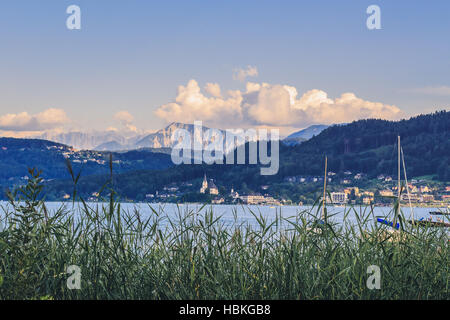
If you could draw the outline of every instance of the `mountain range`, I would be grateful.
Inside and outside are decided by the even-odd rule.
[[[84,132],[74,131],[63,133],[58,133],[46,132],[34,138],[51,141],[74,147],[79,150],[117,151],[122,150],[128,150],[124,146],[132,145],[144,137],[144,135],[134,134],[126,134],[116,131],[104,131]]]
[[[194,125],[174,122],[162,129],[154,133],[143,135],[125,135],[115,131],[96,132],[88,133],[76,132],[60,133],[58,134],[44,133],[37,138],[64,144],[80,150],[113,151],[122,151],[146,148],[156,149],[161,148],[171,148],[178,142],[171,140],[172,134],[179,129],[187,130],[193,137],[194,133]],[[203,133],[210,128],[203,126]],[[224,135],[225,131],[220,129],[216,129]],[[209,144],[205,140],[204,145]]]

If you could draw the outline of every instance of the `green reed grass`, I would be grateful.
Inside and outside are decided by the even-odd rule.
[[[49,212],[42,197],[43,187],[39,172],[32,170],[28,185],[9,194],[9,203],[0,213],[0,299],[449,299],[449,260],[448,235],[445,230],[406,225],[400,235],[387,232],[388,226],[373,224],[373,208],[346,208],[344,223],[335,223],[332,214],[326,212],[325,222],[318,221],[322,211],[320,200],[311,210],[299,211],[295,217],[283,218],[278,212],[273,220],[257,212],[252,212],[258,224],[256,228],[246,223],[239,223],[236,210],[232,225],[226,225],[207,205],[197,210],[178,208],[176,216],[166,214],[163,207],[153,208],[151,216],[143,216],[138,209],[124,210],[111,189],[108,203],[89,204],[83,201]],[[81,290],[68,290],[66,269],[70,265],[78,265],[82,271]],[[369,290],[366,285],[369,265],[378,265],[381,269],[381,290]],[[356,217],[357,223],[346,223],[350,216]]]

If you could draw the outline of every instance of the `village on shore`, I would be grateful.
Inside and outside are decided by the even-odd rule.
[[[373,183],[366,187],[353,186],[352,184],[364,179],[364,174],[360,173],[353,175],[349,170],[343,173],[347,177],[340,180],[336,184],[331,184],[327,193],[327,203],[337,205],[369,205],[382,206],[391,204],[398,194],[398,185],[393,177],[386,175],[378,175],[375,188]],[[200,195],[209,195],[211,204],[233,204],[240,203],[250,205],[268,205],[272,206],[285,205],[307,205],[302,201],[297,202],[290,199],[279,198],[270,193],[270,186],[266,185],[260,186],[261,192],[239,193],[232,187],[227,190],[223,187],[218,188],[214,179],[208,179],[205,173],[201,186],[196,192]],[[403,185],[401,193],[401,201],[414,206],[433,207],[446,207],[450,205],[450,185],[432,184],[428,180],[416,179],[411,179],[407,186]],[[146,195],[146,199],[153,202],[175,202],[183,196],[181,189],[194,188],[193,183],[183,183],[179,185],[173,183],[154,193]],[[292,176],[285,179],[285,183],[294,184],[323,183],[323,177],[314,177]],[[336,173],[328,172],[327,182],[331,183]]]

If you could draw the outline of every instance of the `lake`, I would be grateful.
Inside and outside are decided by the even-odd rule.
[[[212,209],[216,217],[220,216],[220,222],[226,225],[230,225],[235,222],[238,224],[247,224],[253,227],[258,227],[258,221],[254,214],[264,217],[269,224],[272,221],[278,216],[295,221],[295,217],[302,211],[311,210],[311,206],[277,206],[273,207],[269,206],[253,205],[211,205],[193,204],[151,203],[121,203],[121,209],[130,213],[138,210],[141,220],[154,215],[154,210],[167,218],[162,220],[162,224],[167,224],[168,218],[175,222],[188,212],[199,212],[194,216],[201,219],[204,214]],[[338,223],[342,222],[344,218],[344,212],[347,212],[346,222],[357,223],[357,217],[369,216],[369,221],[373,221],[374,217],[388,217],[392,219],[392,207],[374,207],[373,214],[370,214],[370,207],[362,206],[348,207],[327,206],[328,215],[331,221]],[[78,202],[74,208],[72,202],[47,202],[46,205],[50,212],[54,211],[63,206],[68,210],[72,210],[76,216],[82,214]],[[439,208],[429,208],[413,207],[412,210],[415,219],[426,219],[430,217],[429,212],[439,210]],[[405,218],[409,219],[411,215],[411,209],[408,205],[401,208]],[[320,217],[321,211],[317,212],[317,206],[311,213],[310,219],[312,220],[316,217]],[[87,203],[92,208],[104,206],[107,207],[108,203],[97,203]],[[433,216],[433,220],[442,219],[447,220],[446,216]],[[0,205],[6,208],[10,205],[6,202],[0,200]],[[0,209],[0,216],[2,212]]]

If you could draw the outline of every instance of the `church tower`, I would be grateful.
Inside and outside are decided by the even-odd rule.
[[[206,176],[206,173],[204,176],[204,181],[203,179],[201,190],[200,188],[200,193],[205,193],[208,188],[208,184]]]

